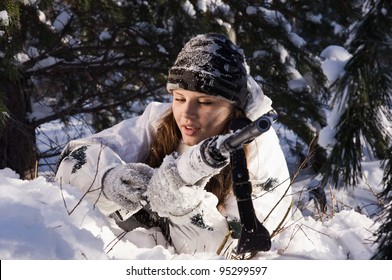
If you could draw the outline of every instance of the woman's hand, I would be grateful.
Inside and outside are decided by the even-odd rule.
[[[229,152],[221,153],[219,147],[222,141],[228,137],[228,135],[221,135],[219,136],[215,136],[207,139],[194,146],[188,150],[178,158],[177,163],[178,172],[184,182],[190,185],[197,184],[201,180],[208,178],[208,179],[217,174],[229,163]]]
[[[145,199],[144,195],[153,173],[154,169],[147,165],[142,163],[127,163],[129,164],[120,165],[108,171],[105,175],[102,182],[104,195],[109,199],[115,202],[129,211],[135,212],[141,209],[143,205],[140,202]]]

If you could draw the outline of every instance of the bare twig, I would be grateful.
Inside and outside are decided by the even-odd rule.
[[[275,205],[266,216],[264,219],[264,221],[268,219],[268,218],[279,204],[282,200],[286,197],[287,193],[299,174],[310,160],[313,157],[314,153],[314,149],[309,149],[308,153],[306,157],[302,163],[300,165],[294,175],[279,184],[274,188],[276,188],[288,180],[290,180],[290,183],[281,197],[277,202]],[[314,137],[310,146],[312,147],[313,146],[312,144],[314,140],[315,142],[315,138]]]
[[[330,191],[331,199],[330,197],[331,201],[330,203],[331,207],[331,218],[333,218],[335,214],[334,209],[334,197],[332,188],[330,184],[328,184],[328,186]]]
[[[221,252],[227,242],[233,231],[234,230],[228,230],[219,246],[216,252],[217,255],[220,255]]]
[[[272,238],[276,235],[282,231],[283,231],[284,227],[282,226],[284,223],[292,208],[294,200],[293,202],[293,199],[285,214],[280,222],[273,232],[272,231],[271,238]]]
[[[368,180],[366,180],[365,184],[376,198],[379,204],[379,205],[384,206],[385,206],[385,203],[384,202],[380,197],[374,190],[370,185],[368,182]]]
[[[110,251],[112,251],[115,246],[123,239],[128,232],[128,231],[123,230],[120,234],[116,236],[116,238],[111,241],[104,249],[105,250],[111,246],[109,250],[107,251],[106,252],[107,255]]]

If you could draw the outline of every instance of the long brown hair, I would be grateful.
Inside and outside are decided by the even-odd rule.
[[[181,140],[181,133],[175,121],[171,107],[163,117],[158,127],[157,132],[151,146],[149,156],[146,163],[152,167],[155,168],[159,167],[162,163],[165,156],[170,154],[177,150]],[[218,208],[223,206],[227,198],[231,191],[232,180],[230,167],[229,165],[221,170],[221,172],[210,179],[205,188],[208,191],[214,194],[218,199]],[[236,118],[245,117],[245,113],[241,109],[235,108],[227,122],[222,134],[228,133],[231,121]]]

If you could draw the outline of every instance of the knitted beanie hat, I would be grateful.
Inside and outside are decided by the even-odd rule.
[[[223,35],[211,33],[196,36],[186,44],[178,55],[174,65],[170,68],[168,78],[167,88],[170,92],[176,89],[182,89],[200,92],[221,98],[243,109],[245,108],[248,98],[246,62],[242,51]]]

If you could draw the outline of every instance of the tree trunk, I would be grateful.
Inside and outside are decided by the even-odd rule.
[[[35,137],[35,128],[30,126],[26,118],[26,113],[28,113],[30,109],[30,101],[27,94],[24,91],[25,87],[21,83],[16,83],[0,78],[1,86],[0,90],[5,94],[4,102],[9,111],[10,116],[7,120],[3,128],[0,132],[0,168],[3,169],[7,167],[10,168],[19,174],[22,179],[32,179],[36,177],[36,161],[37,159]]]

